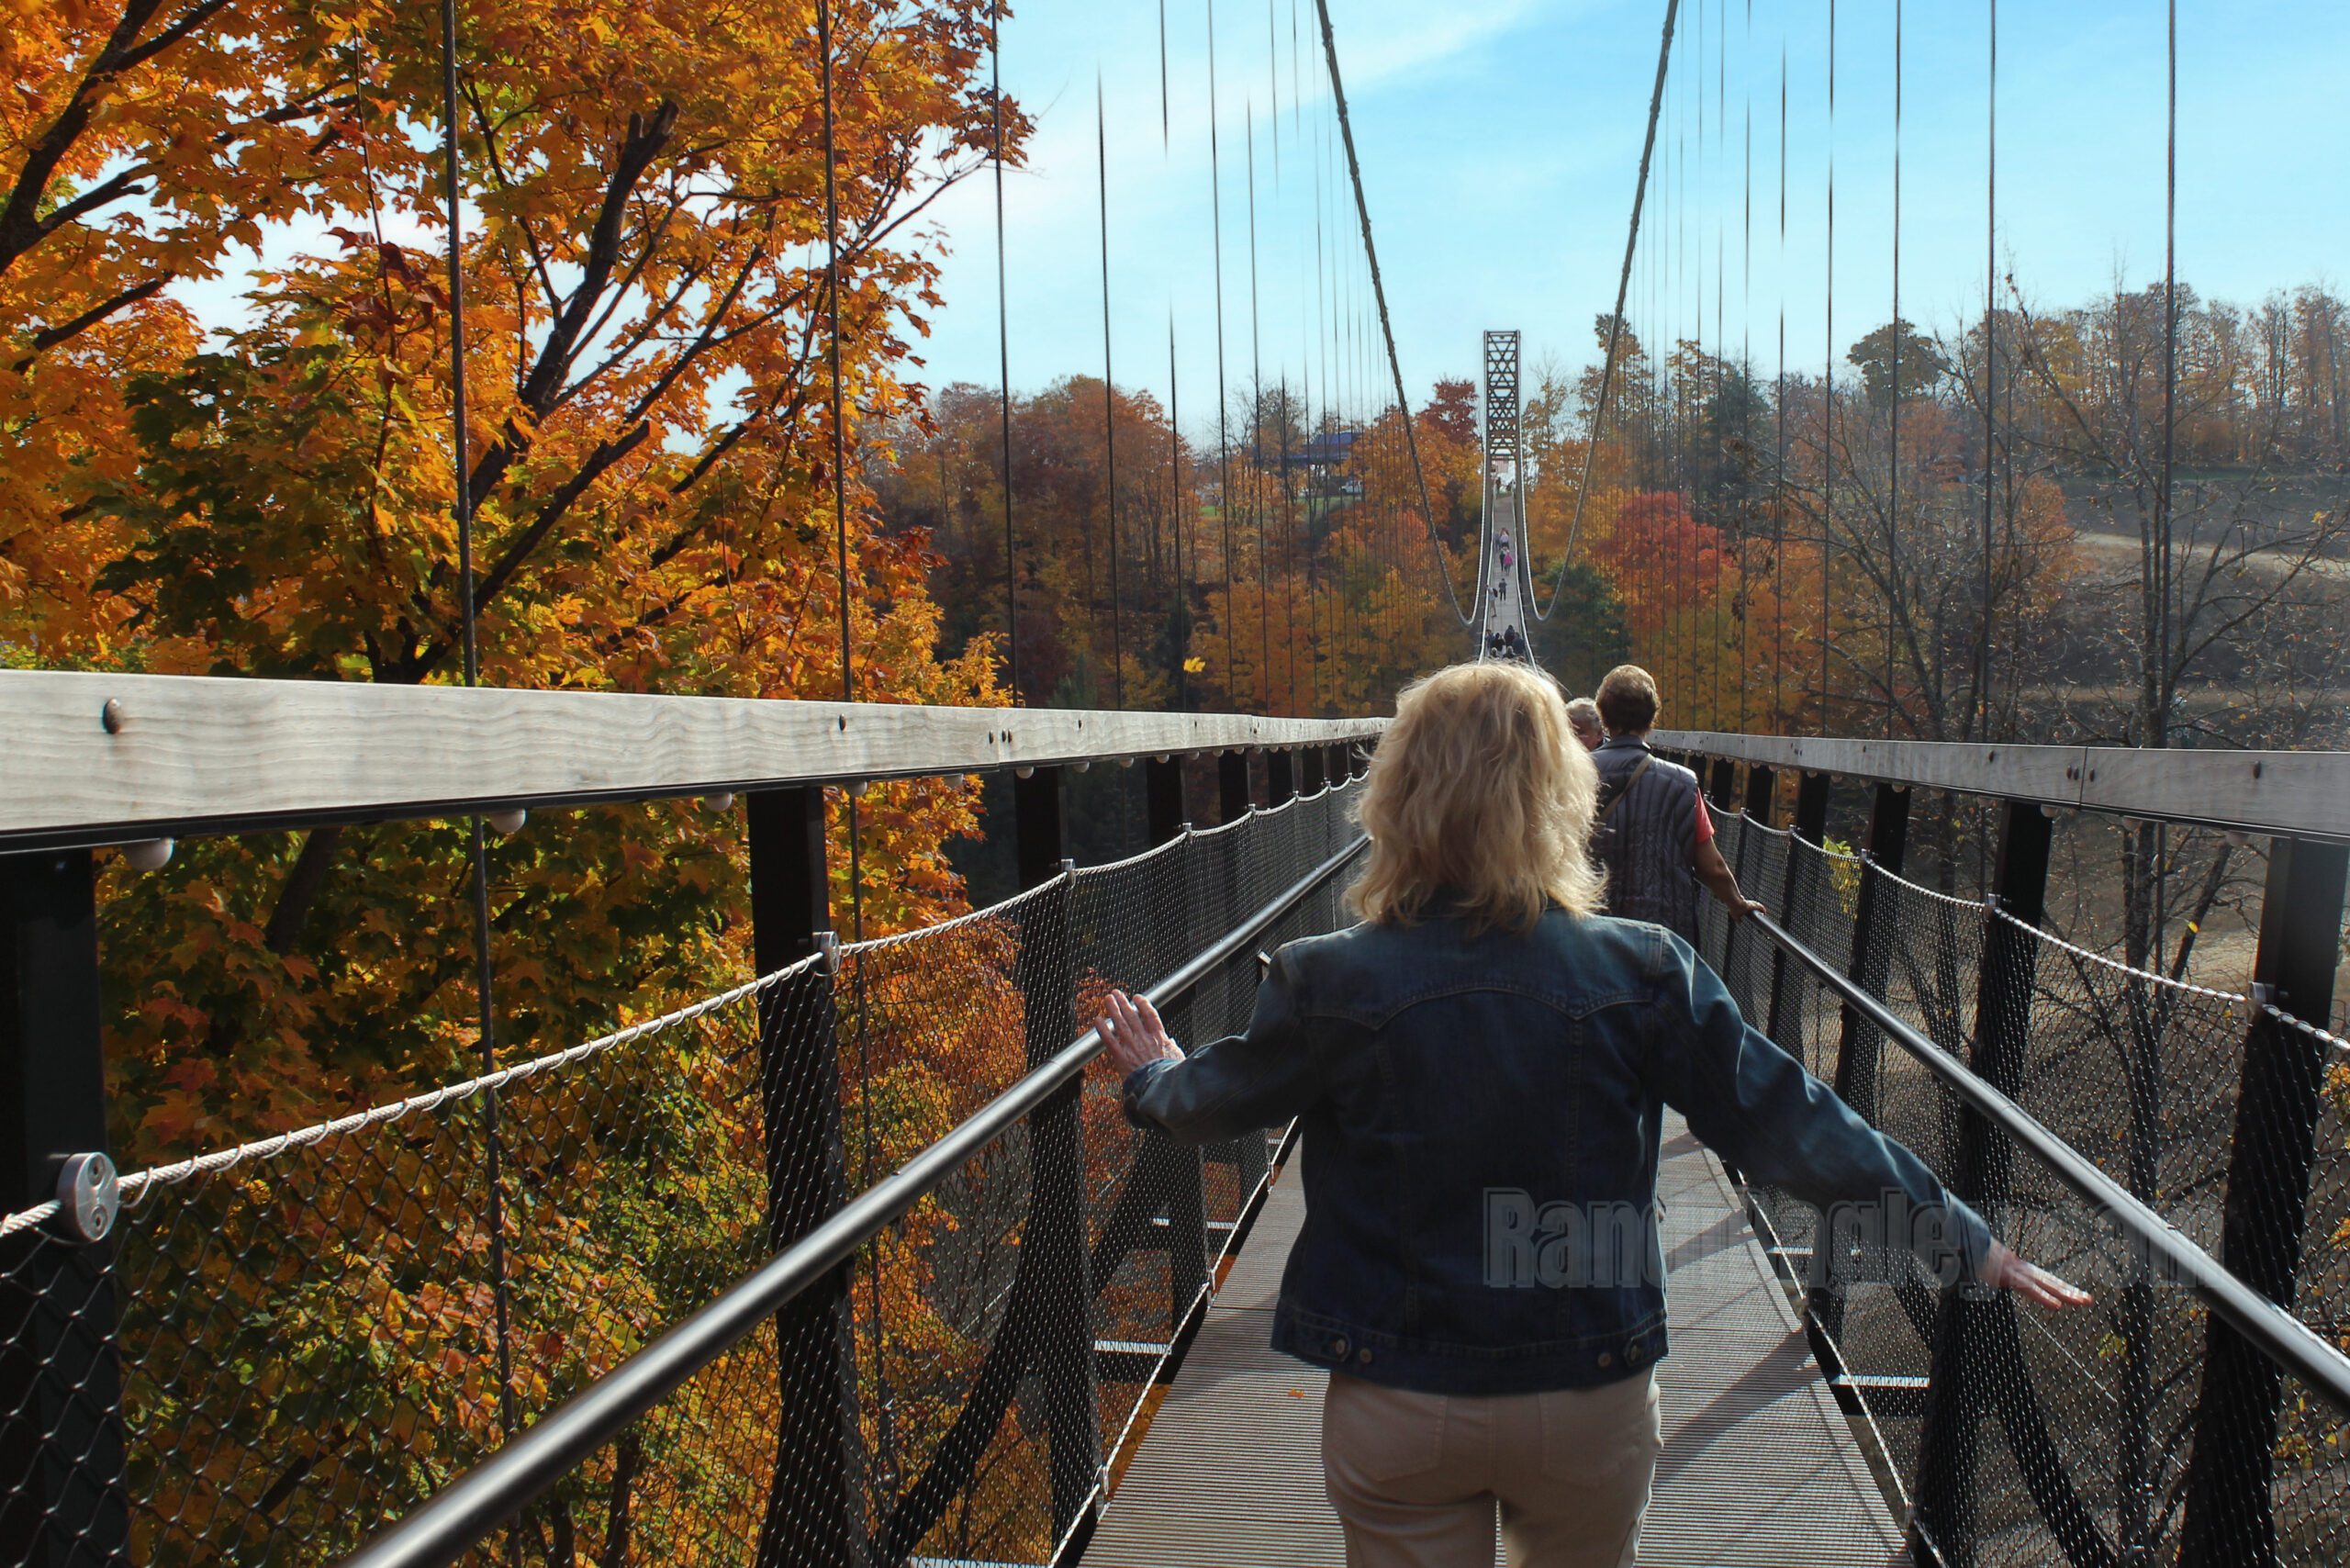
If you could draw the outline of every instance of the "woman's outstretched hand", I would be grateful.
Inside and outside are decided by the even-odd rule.
[[[1148,999],[1113,990],[1106,1000],[1107,1014],[1096,1020],[1096,1027],[1121,1078],[1149,1063],[1164,1059],[1181,1061],[1184,1054],[1170,1037]]]
[[[2020,1258],[2002,1243],[1994,1238],[1982,1272],[1983,1282],[1996,1288],[2012,1291],[2025,1299],[2045,1309],[2058,1310],[2092,1305],[2090,1294]]]

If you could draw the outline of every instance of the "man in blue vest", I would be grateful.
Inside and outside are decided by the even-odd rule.
[[[1764,906],[1745,898],[1715,841],[1715,830],[1695,772],[1655,756],[1646,742],[1660,708],[1657,686],[1646,669],[1627,664],[1611,670],[1602,680],[1595,701],[1609,737],[1592,756],[1600,775],[1599,815],[1593,839],[1594,853],[1607,873],[1606,906],[1613,915],[1661,924],[1694,943],[1697,940],[1698,893],[1701,886],[1725,905],[1733,922]]]

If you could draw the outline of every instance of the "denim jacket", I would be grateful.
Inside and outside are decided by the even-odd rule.
[[[1884,1224],[1945,1281],[1978,1270],[1990,1233],[1910,1151],[1875,1131],[1768,1037],[1745,1023],[1721,981],[1683,939],[1654,924],[1551,910],[1529,932],[1470,935],[1458,918],[1364,926],[1286,945],[1274,957],[1247,1032],[1130,1074],[1124,1090],[1129,1117],[1189,1143],[1224,1139],[1302,1116],[1306,1219],[1284,1270],[1272,1346],[1309,1362],[1410,1390],[1483,1396],[1595,1385],[1641,1372],[1666,1352],[1662,1252],[1656,1221],[1661,1112],[1667,1105],[1749,1178]]]

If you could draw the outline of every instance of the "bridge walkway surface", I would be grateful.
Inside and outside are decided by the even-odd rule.
[[[1903,1534],[1808,1347],[1798,1318],[1718,1161],[1669,1114],[1660,1175],[1672,1347],[1658,1370],[1664,1443],[1639,1560],[1656,1568],[1906,1566]],[[1322,1491],[1317,1437],[1325,1373],[1269,1349],[1270,1321],[1284,1261],[1304,1215],[1298,1155],[1281,1174],[1155,1418],[1123,1473],[1084,1561],[1094,1568],[1342,1568],[1340,1528]]]

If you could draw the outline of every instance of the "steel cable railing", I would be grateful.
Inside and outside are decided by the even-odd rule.
[[[126,1211],[135,1209],[149,1192],[204,1177],[216,1177],[254,1160],[265,1160],[386,1126],[538,1076],[555,1072],[765,994],[822,962],[822,955],[811,955],[778,970],[565,1048],[363,1111],[280,1134],[119,1176],[117,1187]],[[62,1204],[52,1200],[0,1217],[0,1239],[38,1227],[57,1217]]]
[[[476,1077],[124,1179],[133,1196],[105,1242],[78,1244],[34,1212],[0,1243],[0,1356],[36,1373],[0,1391],[0,1416],[58,1436],[36,1450],[0,1448],[0,1506],[42,1540],[74,1540],[94,1518],[140,1562],[330,1562],[498,1448],[506,1390],[525,1428],[780,1252],[831,1207],[800,1184],[828,1158],[842,1198],[902,1166],[1079,1035],[1077,1021],[1103,986],[1142,989],[1240,925],[1349,840],[1352,784],[1314,791],[1109,866],[1072,869],[1000,904],[907,935],[846,945],[680,1008],[655,999],[628,1027],[500,1068],[513,1374],[501,1384],[485,1283],[479,1118],[464,1113]],[[1016,1126],[867,1245],[827,1291],[827,1324],[777,1320],[562,1484],[491,1553],[500,1561],[806,1559],[785,1550],[828,1500],[786,1460],[832,1455],[834,1529],[926,1556],[1042,1562],[1062,1534],[1040,1421],[1090,1406],[1097,1441],[1125,1432],[1267,1169],[1263,1137],[1180,1157],[1125,1127],[1103,1068],[1069,1098],[1078,1137],[1066,1195],[1035,1201],[1030,1129]],[[1035,1284],[1020,1266],[1047,1223],[1073,1248],[1091,1283],[1049,1378],[1035,1373]],[[1237,1029],[1254,1003],[1254,954],[1235,955],[1173,1004],[1187,1040]],[[1272,946],[1338,924],[1335,879],[1262,930]],[[819,1433],[802,1406],[837,1385],[838,1428]]]
[[[2186,1286],[2275,1360],[2350,1415],[2350,1359],[2286,1311],[2245,1285],[2205,1251],[2081,1153],[1823,959],[1768,913],[1757,913],[1751,919],[1817,980],[1917,1060],[1980,1115],[2112,1222],[2121,1237],[2159,1268],[2163,1278]]]
[[[1900,878],[1882,864],[1726,816],[1723,848],[1771,916],[1735,927],[1708,909],[1700,944],[1758,1024],[1980,1209],[2016,1249],[2093,1287],[2092,1310],[2042,1316],[1990,1294],[1942,1289],[1897,1244],[1843,1231],[1787,1193],[1750,1184],[1750,1210],[1807,1294],[1812,1340],[1848,1408],[1863,1420],[1923,1540],[1949,1564],[2068,1562],[2085,1568],[2139,1561],[2332,1562],[2350,1540],[2350,1364],[2338,1352],[2350,1228],[2350,1074],[2325,1042],[2260,1008],[2260,998],[2138,969],[2053,936],[1992,901],[1955,897]],[[2282,1068],[2313,1097],[2298,1114],[2253,1084]],[[2292,1221],[2277,1185],[2306,1192],[2307,1226]],[[2244,1271],[2255,1253],[2272,1260],[2258,1286]],[[2298,1144],[2309,1163],[2297,1176],[2286,1155]]]
[[[590,1384],[351,1559],[367,1568],[455,1561],[724,1354],[763,1328],[790,1302],[853,1260],[876,1237],[1078,1080],[1102,1048],[1098,1035],[1090,1029],[748,1277]],[[1367,842],[1358,838],[1330,855],[1222,938],[1147,990],[1158,1006],[1171,1007],[1237,958],[1244,958],[1308,901],[1324,894]]]

